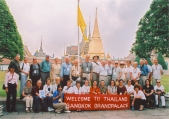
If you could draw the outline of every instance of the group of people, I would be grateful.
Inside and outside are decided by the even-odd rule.
[[[90,56],[88,55],[85,56],[85,61],[79,64],[78,59],[71,63],[69,57],[65,57],[65,61],[60,66],[58,58],[55,58],[55,64],[50,63],[50,59],[47,54],[44,61],[39,64],[35,56],[31,65],[27,62],[28,58],[24,57],[23,63],[19,63],[20,55],[16,55],[15,59],[11,62],[9,66],[9,70],[6,75],[5,80],[5,85],[7,94],[7,98],[6,103],[8,112],[16,111],[15,107],[16,103],[16,95],[18,84],[18,80],[20,80],[20,99],[26,102],[26,112],[33,112],[33,102],[35,106],[34,112],[39,112],[39,107],[41,103],[43,111],[54,111],[60,113],[63,111],[70,112],[68,108],[64,102],[64,94],[68,93],[73,94],[101,94],[122,95],[129,94],[131,97],[131,106],[136,110],[143,110],[144,107],[154,108],[159,106],[159,102],[161,98],[162,106],[164,109],[165,107],[164,88],[161,84],[162,66],[158,63],[158,59],[154,59],[152,66],[148,65],[148,61],[141,59],[140,61],[140,65],[135,61],[132,66],[131,61],[127,61],[126,64],[122,61],[115,61],[113,65],[111,60],[107,61],[103,60],[99,63],[99,56],[94,56],[92,61],[90,61]],[[39,93],[40,90],[44,90],[45,94],[45,97],[41,97]],[[11,95],[12,97],[12,105],[11,107],[10,100]],[[81,111],[79,108],[77,111]]]

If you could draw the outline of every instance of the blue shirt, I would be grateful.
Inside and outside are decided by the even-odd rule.
[[[51,63],[45,60],[40,63],[40,67],[43,73],[44,72],[50,72],[51,68]]]
[[[149,70],[147,66],[145,65],[140,66],[139,64],[138,68],[139,68],[141,72],[141,76],[147,76],[150,71]]]
[[[70,71],[72,66],[70,63],[67,64],[64,62],[61,67],[61,71],[60,76],[63,78],[64,75],[70,75]]]
[[[60,92],[56,90],[53,94],[53,98],[57,97],[60,93]],[[61,98],[57,98],[56,100],[53,100],[53,104],[54,102],[55,104],[59,102],[57,101]],[[63,100],[64,95],[63,93],[62,98]]]

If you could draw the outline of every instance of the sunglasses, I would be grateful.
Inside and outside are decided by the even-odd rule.
[[[161,82],[156,82],[159,83]]]

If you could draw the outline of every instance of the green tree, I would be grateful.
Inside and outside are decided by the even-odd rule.
[[[163,68],[163,69],[167,70],[167,66],[165,61],[164,58],[161,53],[158,53],[157,60],[158,58],[158,62]]]
[[[150,4],[150,8],[140,20],[139,24],[138,25],[138,29],[136,33],[136,40],[133,44],[133,46],[131,50],[131,52],[135,52],[138,56],[143,58],[150,57],[152,50],[156,51],[157,52],[161,52],[164,56],[164,54],[169,56],[169,19],[168,9],[169,11],[169,4],[168,0],[153,0],[151,6]]]
[[[13,59],[14,58],[16,54],[20,54],[21,58],[22,61],[24,53],[22,40],[20,35],[17,29],[17,27],[14,19],[10,12],[10,11],[5,1],[6,0],[0,0],[0,55],[4,57],[3,58]]]

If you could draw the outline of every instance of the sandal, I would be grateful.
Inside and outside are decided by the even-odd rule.
[[[143,105],[140,105],[140,107],[139,111],[142,111],[143,109]]]

